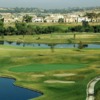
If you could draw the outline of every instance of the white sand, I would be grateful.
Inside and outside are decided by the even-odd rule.
[[[77,75],[73,73],[65,73],[63,74],[53,74],[53,76],[60,77],[72,76]]]
[[[75,81],[66,81],[54,80],[47,80],[43,82],[48,83],[75,83]]]
[[[38,74],[39,75],[34,74],[36,75],[32,75],[32,77],[44,77],[46,75]]]

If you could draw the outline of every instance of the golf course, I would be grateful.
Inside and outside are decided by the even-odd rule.
[[[4,45],[0,45],[0,77],[13,78],[17,80],[14,83],[14,85],[32,90],[42,93],[42,95],[36,98],[32,98],[31,100],[86,100],[86,94],[87,84],[94,78],[98,76],[100,76],[100,48],[81,48],[83,49],[77,48],[52,48],[42,48],[26,47],[14,46]],[[0,40],[9,41],[27,42],[30,43],[34,42],[35,43],[68,43],[70,39],[71,43],[79,43],[80,39],[83,43],[100,43],[100,35],[98,34],[87,34],[85,33],[80,35],[77,33],[79,35],[76,35],[76,39],[73,39],[73,34],[67,34],[69,35],[63,34],[58,34],[54,33],[56,34],[52,35],[25,36],[24,38],[21,36],[5,36],[3,40],[2,37]],[[100,82],[98,82],[95,87],[95,100],[100,100]],[[41,39],[37,40],[37,37],[41,37]]]

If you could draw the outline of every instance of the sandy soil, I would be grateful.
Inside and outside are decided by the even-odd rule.
[[[43,82],[48,83],[75,83],[75,81],[66,81],[54,80],[47,80]]]
[[[32,77],[44,77],[46,75],[38,74],[39,75],[34,74],[36,75],[32,75]]]
[[[53,74],[53,76],[60,77],[72,76],[77,75],[73,73],[65,73],[63,74]]]

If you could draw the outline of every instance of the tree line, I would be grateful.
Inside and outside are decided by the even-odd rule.
[[[47,26],[43,27],[45,26],[30,25],[29,25],[24,22],[15,22],[15,26],[13,27],[14,26],[9,26],[5,28],[2,21],[0,21],[0,34],[3,38],[4,35],[24,35],[22,36],[27,35],[31,35],[38,34],[36,35],[41,34],[48,34],[52,33],[57,32],[61,29],[55,26]]]
[[[15,22],[15,26],[14,27],[10,26],[9,25],[6,29],[4,26],[4,19],[1,19],[0,22],[0,34],[2,37],[3,39],[4,35],[24,35],[22,36],[27,35],[31,35],[38,34],[36,35],[41,34],[49,34],[57,32],[58,34],[58,32],[62,33],[73,32],[89,32],[100,33],[100,25],[90,26],[88,23],[88,22],[83,21],[82,25],[72,27],[70,26],[71,27],[66,27],[66,29],[62,29],[62,27],[54,26],[41,26],[37,25],[39,26],[35,25],[30,25],[25,22]]]
[[[87,32],[100,33],[100,25],[97,25],[91,26],[87,23],[89,22],[84,21],[83,20],[82,25],[74,26],[75,27],[70,27],[65,31],[68,32]]]

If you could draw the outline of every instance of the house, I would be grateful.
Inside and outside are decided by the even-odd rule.
[[[32,22],[44,22],[44,19],[41,17],[35,17],[37,18],[32,18]]]
[[[78,17],[78,22],[86,21],[89,22],[92,20],[87,17]]]
[[[98,17],[97,20],[98,24],[100,21],[100,17]]]
[[[44,22],[51,23],[57,23],[58,22],[58,18],[54,17],[51,17],[49,16],[45,18],[44,21]]]
[[[78,17],[73,15],[66,15],[64,18],[64,22],[67,23],[72,23],[79,22],[77,21]]]
[[[57,23],[61,17],[62,18],[64,19],[64,16],[60,14],[49,14],[51,15],[47,16],[44,18],[44,22],[51,23]]]

